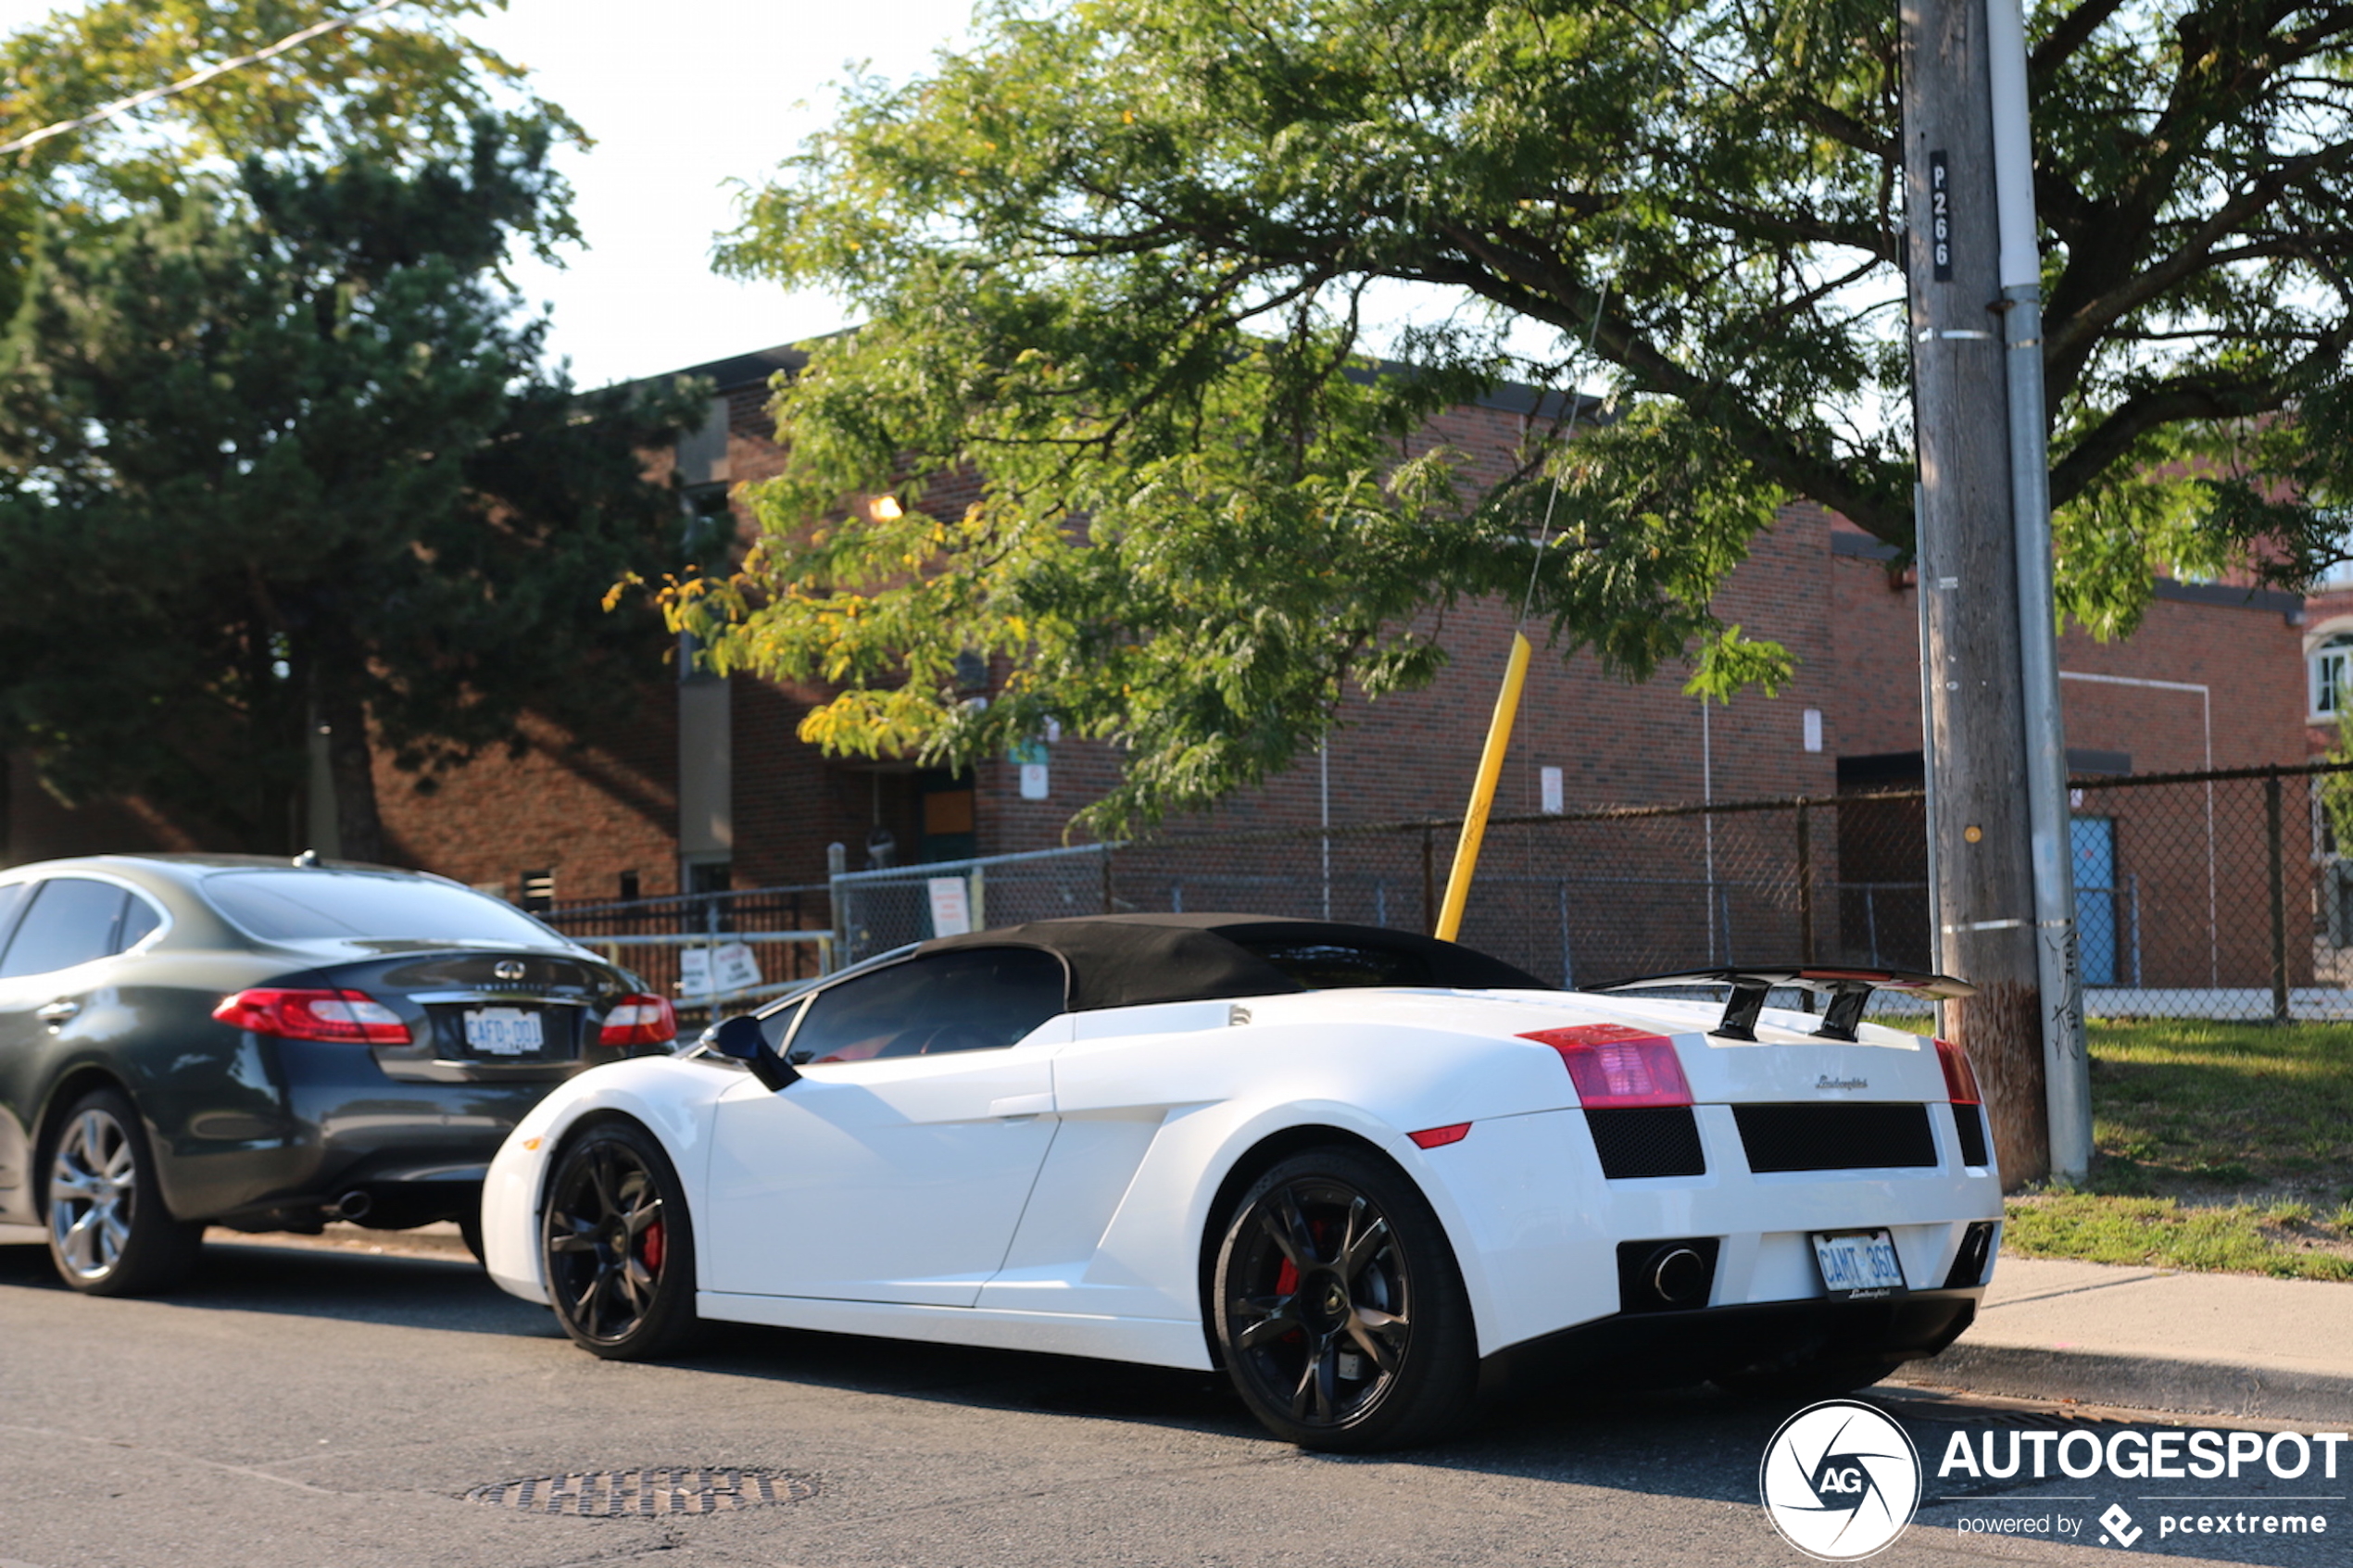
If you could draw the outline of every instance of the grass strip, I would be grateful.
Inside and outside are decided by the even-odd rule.
[[[2094,1020],[2088,1028],[2095,1153],[2084,1191],[2023,1195],[2009,1201],[2004,1246],[2020,1254],[2112,1263],[2353,1281],[2353,1025]]]
[[[2098,1262],[2327,1280],[2353,1280],[2353,1259],[2301,1233],[2305,1225],[2279,1220],[2271,1206],[2250,1203],[2190,1207],[2170,1198],[2131,1198],[2085,1193],[2052,1193],[2010,1199],[2004,1239],[2006,1248],[2023,1255]]]

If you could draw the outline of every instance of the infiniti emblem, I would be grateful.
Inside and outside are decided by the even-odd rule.
[[[519,982],[524,978],[527,969],[523,962],[514,960],[504,960],[497,962],[494,967],[494,975],[497,980],[509,982]]]

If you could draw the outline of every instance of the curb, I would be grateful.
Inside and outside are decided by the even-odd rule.
[[[2353,1421],[2353,1375],[2222,1361],[2113,1354],[1963,1342],[1932,1358],[1900,1368],[1891,1382],[2043,1400],[2065,1400],[2133,1409],[2329,1424],[2341,1427]]]

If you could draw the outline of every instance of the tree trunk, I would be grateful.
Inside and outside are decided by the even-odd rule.
[[[2048,1173],[2048,1139],[2029,816],[2024,779],[2026,747],[2011,494],[1986,27],[1982,0],[1905,0],[1901,13],[1910,317],[1920,495],[1919,549],[1937,880],[1932,899],[1941,968],[1976,985],[1980,994],[1947,1015],[1977,1066],[2006,1187],[2040,1182]]]
[[[321,713],[329,729],[328,748],[341,855],[346,859],[381,863],[384,857],[384,835],[374,779],[365,704],[354,696],[331,696],[321,703]]]

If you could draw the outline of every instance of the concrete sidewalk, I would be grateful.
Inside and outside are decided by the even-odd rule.
[[[2353,1422],[2353,1284],[2167,1271],[2002,1256],[1975,1324],[1941,1356],[1902,1368],[1893,1382],[2029,1399],[2344,1424]]]

